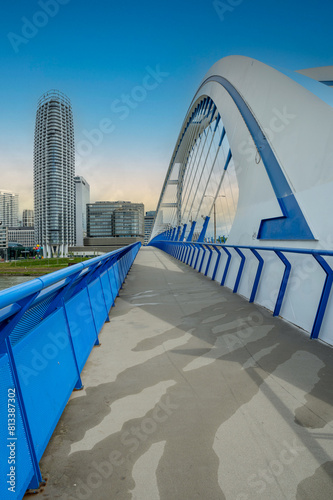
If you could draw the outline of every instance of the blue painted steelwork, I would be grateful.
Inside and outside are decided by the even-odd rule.
[[[273,316],[278,316],[280,313],[281,308],[283,300],[286,290],[291,269],[291,264],[282,252],[278,250],[275,250],[275,253],[283,263],[285,267],[285,268],[281,284],[273,314]]]
[[[207,246],[206,244],[206,247],[210,254],[208,259],[206,269],[204,275],[207,276],[211,261],[213,253],[213,251],[208,244]]]
[[[311,338],[318,338],[318,337],[323,320],[327,305],[329,297],[331,292],[333,280],[333,271],[326,261],[321,255],[315,254],[314,257],[326,274],[326,277],[322,293],[317,311],[316,316],[313,327],[311,333]]]
[[[184,259],[186,251],[186,247],[182,245],[181,246],[182,250],[181,251],[179,259],[180,261],[184,262]]]
[[[197,241],[199,243],[205,242],[204,241],[205,237],[208,226],[210,219],[210,217],[206,216],[204,222],[201,232]]]
[[[184,250],[182,262],[184,262],[186,265],[187,263],[188,254],[190,250],[189,245],[187,246],[184,245]]]
[[[194,246],[190,244],[188,246],[188,253],[186,257],[186,262],[185,262],[188,266],[189,264],[191,253],[194,250]]]
[[[218,83],[225,88],[235,103],[251,135],[261,157],[274,191],[283,216],[267,219],[262,220],[258,232],[258,239],[285,240],[315,240],[314,236],[302,212],[291,188],[269,143],[260,126],[248,105],[234,86],[226,79],[218,75],[214,75],[206,79],[199,88],[199,90],[206,84],[210,82],[214,82]]]
[[[202,249],[203,249],[202,245],[199,244],[199,242],[197,242],[197,247],[195,247],[199,250],[197,252],[194,266],[193,266],[195,270],[197,268],[198,260]]]
[[[203,253],[202,257],[198,271],[199,272],[201,272],[202,268],[206,253],[206,248],[205,248],[206,246],[205,245],[201,245],[202,250],[203,248]]]
[[[255,298],[257,292],[262,271],[263,270],[264,260],[258,252],[258,251],[253,248],[249,249],[257,259],[258,261],[258,266],[257,271],[254,282],[251,294],[249,301],[250,303],[254,302]]]
[[[214,250],[216,251],[218,255],[217,256],[215,265],[214,270],[212,276],[212,280],[215,280],[216,275],[218,267],[220,262],[221,256],[221,250],[215,245],[213,245]]]
[[[193,244],[192,245],[193,251],[190,262],[190,267],[193,267],[193,263],[194,257],[196,253],[197,249],[199,254],[200,249],[199,251],[199,246],[197,246]]]
[[[73,389],[82,389],[81,371],[94,345],[99,344],[98,335],[108,317],[108,312],[112,305],[140,247],[140,242],[42,277],[12,288],[0,292],[0,428],[3,438],[16,444],[16,483],[15,494],[9,491],[5,478],[0,484],[0,498],[4,500],[14,498],[21,499],[27,488],[38,488],[42,479],[39,467],[39,462]],[[8,429],[8,390],[13,390],[16,410],[15,431]],[[8,448],[3,445],[0,450],[0,473],[3,479],[10,470],[7,462]]]
[[[219,147],[221,146],[226,133],[225,130],[224,126],[221,134],[221,137],[219,143]]]
[[[228,155],[225,163],[224,170],[227,170],[228,167],[232,157],[232,153],[230,149],[229,150]]]
[[[226,279],[226,278],[229,268],[231,260],[231,254],[225,246],[222,247],[222,248],[227,255],[227,262],[224,271],[223,276],[221,282],[221,286],[224,286]]]
[[[223,268],[223,276],[221,281],[221,285],[225,284],[227,275],[232,259],[232,255],[229,249],[233,249],[241,257],[241,261],[233,289],[237,293],[247,256],[240,250],[248,250],[255,256],[258,261],[258,267],[255,275],[249,302],[254,302],[256,295],[264,269],[265,255],[274,253],[281,261],[285,267],[280,285],[279,291],[273,311],[274,316],[279,316],[287,289],[292,268],[292,265],[285,255],[286,254],[308,255],[313,257],[326,274],[326,277],[313,325],[311,331],[311,338],[315,339],[319,337],[320,331],[330,297],[333,285],[333,270],[324,257],[333,257],[333,250],[310,249],[278,247],[269,247],[215,244],[210,246],[217,253],[212,279],[215,280],[219,268],[221,264],[221,254],[222,250],[227,254],[227,260]],[[192,267],[194,256],[197,250],[199,256],[200,249],[204,246],[200,243],[194,243],[182,242],[181,244],[185,249],[184,256],[184,262],[187,263],[191,259],[190,266]],[[172,243],[164,241],[163,237],[159,240],[155,240],[152,246],[159,248],[170,254]],[[207,264],[205,274],[207,274],[209,266]],[[202,259],[200,269],[202,268],[203,261]]]
[[[181,234],[180,239],[181,242],[184,241],[186,231],[187,227],[187,224],[184,224],[183,230]]]
[[[196,221],[192,221],[191,227],[187,240],[187,242],[191,242],[193,237],[194,232],[196,224]],[[158,238],[157,236],[156,238]]]
[[[329,80],[324,80],[322,81],[319,82],[328,86],[333,86],[333,81]]]
[[[245,256],[238,247],[234,247],[235,250],[241,258],[240,266],[239,269],[234,287],[233,292],[233,293],[237,293],[240,281],[244,266],[245,262]]]

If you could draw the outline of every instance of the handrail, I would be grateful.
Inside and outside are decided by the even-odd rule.
[[[80,373],[94,345],[99,345],[99,334],[105,322],[109,320],[109,310],[113,305],[128,272],[141,246],[139,242],[106,254],[32,280],[0,292],[0,405],[1,427],[5,433],[8,426],[8,442],[12,444],[16,475],[8,464],[8,451],[5,445],[0,450],[0,472],[3,478],[10,477],[16,499],[22,499],[27,488],[38,488],[42,479],[38,464],[73,389],[83,389]],[[0,498],[7,499],[13,497],[5,480],[0,483]],[[7,424],[7,401],[10,397],[11,410],[16,417]]]
[[[224,286],[226,281],[233,257],[237,255],[240,260],[239,266],[235,282],[232,288],[234,293],[238,292],[240,283],[244,274],[244,269],[248,256],[240,250],[249,250],[253,256],[257,259],[258,263],[257,271],[253,280],[252,289],[249,298],[249,302],[254,302],[260,282],[264,273],[265,256],[265,252],[274,253],[284,266],[284,270],[272,315],[277,316],[280,314],[286,293],[293,265],[286,257],[285,254],[307,255],[313,257],[321,270],[326,274],[325,280],[310,334],[310,339],[318,339],[333,285],[333,269],[323,257],[333,257],[333,250],[283,247],[272,246],[242,245],[221,244],[219,243],[178,241],[163,240],[163,234],[160,240],[156,237],[149,244],[161,249],[174,256],[174,251],[170,250],[175,246],[186,248],[193,248],[192,258],[183,259],[185,263],[197,270],[198,260],[201,249],[203,253],[200,263],[199,272],[201,271],[206,256],[206,252],[212,249],[217,255],[211,279],[215,280],[218,268],[222,266],[222,274],[221,285]],[[205,275],[208,275],[208,269],[212,260],[212,255],[210,254],[206,268]],[[227,257],[226,262],[221,264],[222,249]],[[197,259],[193,258],[197,249]],[[235,254],[230,252],[229,249],[235,250]],[[180,251],[180,255],[186,255],[186,253]],[[187,255],[191,256],[191,249]]]
[[[99,257],[98,256],[83,262],[75,264],[65,269],[62,269],[32,280],[22,284],[16,285],[8,289],[0,291],[0,309],[13,302],[21,300],[31,294],[39,291],[77,273],[78,269],[89,269],[96,263],[109,259],[111,256],[119,254],[124,249],[118,249]]]
[[[317,249],[289,248],[291,247],[281,247],[251,246],[239,245],[217,244],[211,244],[211,245],[230,248],[234,248],[254,250],[262,250],[286,252],[292,253],[307,254],[313,255],[316,254],[329,256],[333,256],[333,250]]]

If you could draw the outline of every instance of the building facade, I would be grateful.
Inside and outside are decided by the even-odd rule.
[[[147,211],[144,218],[144,243],[145,245],[148,243],[153,225],[156,213],[156,211]]]
[[[134,203],[123,201],[118,201],[114,202],[98,202],[87,205],[87,238],[122,237],[144,237],[144,205],[141,203]]]
[[[0,226],[0,249],[4,249],[8,247],[8,228],[4,226]]]
[[[87,205],[90,201],[90,186],[86,180],[81,176],[74,176],[75,188],[75,198],[76,204],[75,208],[76,216],[76,246],[83,246],[83,240],[87,235]]]
[[[25,247],[34,247],[34,227],[8,227],[8,243],[17,243]]]
[[[19,195],[7,190],[0,190],[0,226],[6,227],[11,226],[18,226],[18,196]]]
[[[32,210],[25,209],[24,211],[23,209],[22,223],[23,227],[34,227],[34,211]]]
[[[67,96],[56,90],[51,90],[42,96],[38,103],[36,118],[34,145],[34,214],[35,242],[43,247],[44,256],[65,256],[68,252],[68,246],[75,244],[75,187],[74,183],[75,167],[75,157],[74,136],[73,115],[70,101]]]

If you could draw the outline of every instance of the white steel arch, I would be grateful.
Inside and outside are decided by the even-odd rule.
[[[162,189],[150,243],[164,249],[209,276],[311,333],[312,338],[320,338],[332,344],[333,301],[331,294],[333,279],[333,176],[333,90],[321,83],[295,72],[280,71],[253,59],[240,56],[230,56],[219,61],[208,71],[192,101],[181,128]],[[215,235],[221,247],[214,246]],[[193,242],[189,247],[183,242]]]
[[[219,61],[209,70],[193,99],[183,123],[172,157],[162,189],[152,234],[152,238],[168,227],[176,227],[197,217],[196,231],[200,232],[202,221],[201,215],[206,216],[213,212],[213,203],[215,196],[225,196],[222,192],[216,193],[212,182],[205,187],[214,162],[223,163],[227,158],[230,145],[231,159],[225,172],[223,165],[221,189],[226,188],[230,179],[227,173],[232,172],[235,178],[231,192],[236,200],[228,196],[226,200],[219,198],[216,204],[217,218],[229,218],[229,242],[248,244],[258,239],[264,244],[268,241],[295,241],[311,248],[327,237],[327,227],[323,227],[323,213],[327,212],[327,197],[318,196],[317,201],[312,193],[315,186],[327,194],[331,180],[331,171],[328,167],[333,156],[333,146],[331,138],[332,122],[332,108],[328,103],[332,90],[321,84],[295,73],[295,80],[273,68],[253,59],[240,56],[230,56]],[[248,114],[261,133],[263,138],[254,137]],[[215,157],[223,129],[225,133],[219,154]],[[212,236],[213,222],[211,218],[206,235]],[[269,148],[272,158],[263,158]],[[237,94],[238,102],[230,92],[230,88]],[[203,199],[204,195],[209,195],[211,203]],[[221,85],[217,78],[223,79],[226,85]],[[235,217],[230,213],[233,209],[237,212]],[[307,88],[311,83],[311,93]],[[316,94],[312,91],[315,84]]]

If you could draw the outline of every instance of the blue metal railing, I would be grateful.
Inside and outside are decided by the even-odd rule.
[[[202,272],[207,276],[211,264],[213,252],[216,253],[215,267],[212,271],[212,279],[215,280],[221,261],[223,253],[227,256],[222,272],[221,285],[225,285],[232,261],[235,256],[239,257],[240,261],[235,281],[233,287],[234,294],[238,291],[243,273],[247,257],[242,250],[249,250],[258,262],[258,265],[252,285],[252,287],[249,297],[249,302],[254,302],[263,273],[265,258],[267,253],[276,255],[284,265],[284,269],[273,311],[273,316],[279,316],[286,293],[292,268],[292,264],[288,259],[286,254],[309,255],[316,261],[325,274],[325,279],[312,327],[311,332],[311,338],[316,339],[319,335],[327,307],[333,283],[333,270],[327,261],[324,257],[333,257],[333,251],[328,250],[293,248],[232,245],[220,244],[179,241],[174,241],[167,239],[168,235],[162,234],[160,239],[156,236],[149,244],[161,249],[168,253],[179,260]],[[209,253],[205,269],[202,269],[205,261],[207,252]],[[230,252],[230,248],[235,251],[234,255]]]
[[[36,279],[0,292],[0,440],[1,444],[0,455],[0,499],[22,498],[27,488],[37,488],[42,480],[39,462],[73,389],[82,389],[80,373],[94,345],[99,345],[98,335],[105,321],[109,321],[109,310],[113,305],[128,272],[140,248],[140,242]]]

